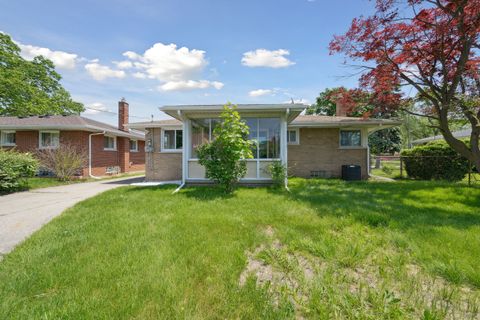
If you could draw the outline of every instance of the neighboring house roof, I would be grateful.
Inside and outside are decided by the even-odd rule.
[[[400,125],[400,121],[385,119],[368,119],[353,117],[323,116],[315,115],[299,115],[287,125],[290,127],[300,128],[301,127],[323,127],[327,128],[350,127],[388,127]],[[128,128],[142,129],[160,127],[177,127],[182,126],[182,122],[175,119],[170,119],[166,120],[160,120],[156,121],[132,123],[128,124]]]
[[[388,119],[365,118],[357,117],[326,116],[316,115],[298,115],[289,125],[289,127],[341,127],[362,126],[366,127],[379,126],[383,126],[388,127],[400,125],[401,123],[400,121]]]
[[[94,132],[100,132],[104,131],[109,134],[117,136],[126,137],[134,139],[145,140],[145,133],[134,130],[130,130],[129,132],[123,131],[111,125],[80,116],[74,115],[61,116],[60,114],[55,116],[42,116],[20,117],[0,117],[0,130],[4,130],[8,129],[15,130],[76,130]]]
[[[432,136],[412,141],[413,144],[421,144],[433,141],[440,140],[444,140],[444,139],[443,135],[435,135],[437,136]],[[471,133],[471,127],[470,129],[466,129],[453,132],[452,131],[452,135],[456,138],[466,138],[470,137]]]

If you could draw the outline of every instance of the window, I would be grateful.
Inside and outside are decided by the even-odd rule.
[[[115,151],[116,149],[116,137],[110,136],[104,136],[104,150],[111,151]]]
[[[256,143],[252,150],[253,155],[255,159],[276,159],[280,158],[280,118],[245,118],[246,122],[249,127],[249,139],[254,140]]]
[[[58,147],[59,145],[59,137],[60,135],[58,131],[40,131],[39,134],[39,148],[42,149],[53,149]]]
[[[340,133],[340,146],[343,147],[360,147],[361,145],[361,131],[359,130],[341,130]]]
[[[16,139],[15,141],[16,136],[15,131],[1,131],[0,134],[0,145],[3,146],[15,146],[16,144]]]
[[[138,152],[138,141],[136,140],[131,140],[129,141],[130,147],[130,151],[133,152]]]
[[[197,148],[201,145],[212,140],[213,136],[213,132],[216,126],[220,123],[220,119],[196,119],[192,121],[191,134],[191,143],[190,148],[191,154],[191,158],[197,158]]]
[[[289,129],[287,132],[287,143],[290,144],[299,144],[299,129]]]
[[[182,150],[183,142],[183,131],[181,130],[164,130],[163,132],[163,136],[162,151],[177,151]]]

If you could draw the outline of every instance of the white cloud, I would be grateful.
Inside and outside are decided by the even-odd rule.
[[[274,91],[270,89],[256,89],[258,90],[253,90],[248,93],[250,97],[258,97],[266,95],[270,95],[274,93]]]
[[[85,111],[83,112],[84,114],[93,115],[97,114],[101,112],[111,112],[108,108],[101,103],[97,102],[90,104],[85,107]]]
[[[84,66],[87,71],[95,80],[100,81],[104,80],[108,78],[124,78],[126,74],[123,70],[115,70],[110,68],[110,67],[99,64],[97,58]]]
[[[125,60],[123,61],[116,61],[112,62],[118,67],[116,68],[123,69],[128,69],[133,67],[133,65],[131,61]]]
[[[140,79],[144,79],[147,78],[147,75],[141,72],[136,72],[132,74],[134,78]]]
[[[161,43],[157,43],[147,50],[141,55],[131,51],[127,51],[123,55],[133,61],[134,66],[148,75],[149,78],[156,79],[163,82],[188,80],[193,78],[201,73],[208,63],[205,58],[205,51],[183,47],[177,49],[177,45],[173,44],[166,45]]]
[[[74,69],[76,65],[77,60],[79,59],[77,54],[69,53],[62,51],[54,51],[47,48],[30,45],[25,45],[17,42],[17,43],[21,50],[21,54],[25,59],[30,60],[37,56],[41,55],[48,59],[52,61],[57,68],[62,69]]]
[[[295,62],[291,61],[284,56],[288,56],[291,53],[287,50],[281,49],[271,51],[266,49],[257,49],[254,51],[249,51],[244,53],[241,61],[243,65],[250,67],[259,67],[282,68],[287,67],[295,64]]]
[[[164,91],[181,91],[197,89],[201,89],[214,88],[218,90],[222,89],[224,85],[223,83],[217,81],[199,80],[198,81],[194,80],[182,80],[180,81],[169,81],[159,86],[159,90]]]

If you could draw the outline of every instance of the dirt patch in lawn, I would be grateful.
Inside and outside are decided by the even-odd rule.
[[[379,261],[393,252],[374,252],[362,262],[354,267],[345,267],[333,261],[328,261],[306,253],[293,252],[276,237],[274,228],[267,226],[263,231],[266,237],[266,241],[254,249],[246,252],[247,262],[246,267],[240,275],[238,283],[241,288],[245,285],[250,277],[255,278],[257,288],[266,288],[271,297],[273,305],[278,306],[282,302],[290,302],[295,311],[295,316],[298,320],[309,316],[309,307],[312,291],[319,287],[325,288],[326,296],[321,297],[323,303],[330,303],[332,294],[344,297],[349,295],[365,302],[366,308],[370,309],[368,301],[373,295],[383,297],[393,303],[398,304],[400,309],[414,317],[423,318],[427,312],[435,318],[456,319],[480,319],[479,292],[466,286],[459,286],[451,283],[440,277],[434,277],[424,271],[416,264],[395,265]],[[370,310],[375,314],[374,306]]]

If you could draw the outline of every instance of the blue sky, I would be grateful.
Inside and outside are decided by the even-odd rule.
[[[119,99],[124,96],[130,104],[131,121],[145,121],[153,114],[155,119],[166,118],[158,110],[158,106],[170,104],[251,103],[276,103],[295,100],[311,103],[322,89],[343,85],[351,88],[357,84],[356,77],[346,77],[354,71],[342,65],[343,56],[329,56],[328,45],[333,35],[345,32],[354,17],[373,12],[374,2],[366,0],[317,0],[167,1],[126,0],[110,1],[52,1],[0,0],[0,31],[7,33],[21,46],[23,54],[26,58],[41,53],[52,59],[63,78],[62,82],[74,98],[90,108],[111,112],[98,112],[90,110],[84,115],[102,121],[116,124],[116,106]]]

